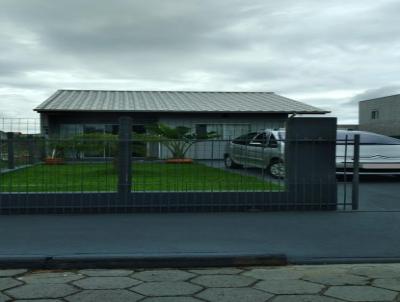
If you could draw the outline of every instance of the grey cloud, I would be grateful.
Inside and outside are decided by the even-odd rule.
[[[344,105],[349,105],[351,106],[356,104],[360,101],[366,100],[388,96],[398,94],[400,94],[400,85],[394,85],[392,86],[386,86],[378,88],[373,89],[369,89],[363,92],[352,97],[350,101],[349,101]]]
[[[292,0],[273,1],[207,0],[150,0],[144,1],[122,0],[110,1],[72,0],[68,1],[38,0],[21,1],[2,0],[0,14],[0,52],[7,55],[0,57],[0,89],[15,91],[12,103],[31,104],[32,108],[41,101],[34,98],[32,90],[43,95],[57,88],[116,89],[150,89],[261,90],[275,91],[284,95],[318,94],[325,93],[326,97],[313,101],[313,105],[327,106],[342,118],[348,120],[357,118],[353,105],[347,105],[347,112],[342,106],[348,99],[330,98],[338,91],[363,91],[379,87],[399,85],[398,72],[400,65],[400,22],[398,18],[400,3],[395,0],[376,1],[372,0],[361,1],[353,0],[346,1]]]

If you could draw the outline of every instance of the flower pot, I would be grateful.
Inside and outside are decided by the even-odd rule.
[[[62,158],[46,158],[45,160],[45,164],[48,165],[57,165],[64,164],[64,159]]]
[[[169,164],[189,164],[193,163],[193,160],[190,158],[183,158],[179,159],[167,159],[165,162]]]

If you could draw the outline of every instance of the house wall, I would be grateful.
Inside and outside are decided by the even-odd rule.
[[[391,96],[369,100],[359,102],[359,126],[360,130],[369,131],[395,137],[400,137],[400,95]],[[373,114],[374,111],[378,113]]]
[[[132,113],[104,112],[99,113],[93,112],[57,112],[55,113],[42,113],[41,117],[42,133],[51,137],[61,137],[73,134],[78,134],[83,132],[83,125],[116,125],[120,116],[131,116],[135,125],[147,125],[158,122],[166,124],[173,127],[180,126],[185,126],[191,128],[194,133],[197,127],[202,127],[206,126],[207,131],[216,131],[220,136],[216,139],[206,142],[199,142],[192,146],[186,156],[198,159],[219,159],[223,158],[226,143],[231,139],[250,131],[256,131],[267,128],[282,128],[287,117],[287,114],[245,114],[197,113]],[[168,158],[171,154],[166,148],[159,144],[153,143],[147,145],[147,151],[149,156],[164,158]]]
[[[199,142],[193,145],[188,152],[186,156],[197,159],[222,159],[224,155],[226,145],[230,140],[248,132],[257,131],[268,128],[282,128],[287,117],[287,115],[280,115],[260,115],[256,116],[248,115],[231,115],[225,116],[221,115],[197,116],[176,116],[172,115],[160,117],[159,121],[166,124],[174,127],[179,126],[185,126],[191,128],[194,133],[196,130],[196,126],[203,125],[207,125],[207,132],[214,131],[220,134],[218,138],[204,142]],[[165,158],[170,156],[170,152],[161,146],[160,151],[160,157]]]

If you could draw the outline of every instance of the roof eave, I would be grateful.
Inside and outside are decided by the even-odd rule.
[[[153,110],[95,110],[79,110],[57,109],[50,109],[34,108],[33,110],[39,113],[54,112],[104,112],[108,113],[112,112],[119,113],[249,113],[253,114],[260,113],[267,113],[274,114],[272,113],[281,114],[327,114],[332,112],[330,111],[323,110],[319,110],[303,111],[305,110],[297,111],[250,111],[204,111],[206,110],[200,111],[164,110],[165,111]]]

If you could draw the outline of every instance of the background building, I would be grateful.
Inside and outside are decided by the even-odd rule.
[[[290,114],[324,114],[329,112],[270,92],[194,92],[172,91],[109,91],[87,90],[59,90],[34,110],[40,113],[42,133],[51,137],[64,137],[84,133],[118,133],[118,118],[122,116],[131,116],[134,122],[133,131],[137,133],[145,133],[147,125],[154,123],[162,123],[172,126],[185,126],[191,128],[193,132],[203,132],[216,131],[219,135],[219,139],[214,142],[202,142],[195,145],[190,151],[189,156],[195,158],[223,158],[225,143],[218,140],[229,140],[245,133],[262,129],[283,127],[285,121]],[[149,146],[146,150],[146,154],[135,155],[162,157],[167,156],[167,152],[159,146]]]
[[[369,131],[386,135],[400,138],[400,94],[390,96],[366,100],[359,102],[359,126],[360,130]]]

